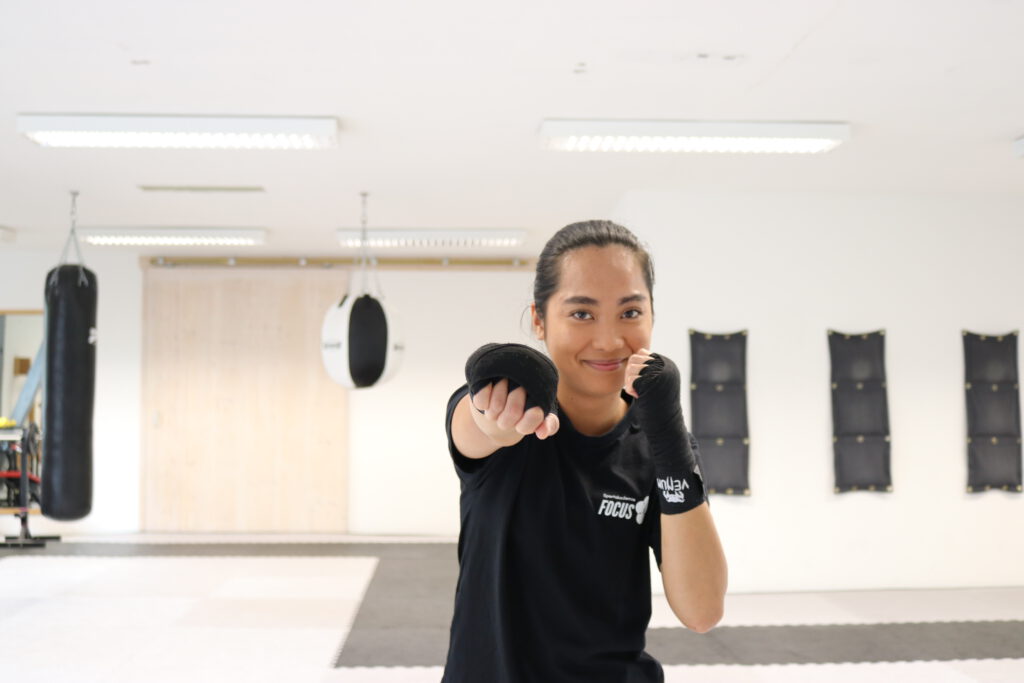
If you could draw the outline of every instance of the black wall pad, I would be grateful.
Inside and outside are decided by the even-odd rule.
[[[831,364],[834,468],[836,493],[861,490],[885,492],[892,491],[890,456],[891,439],[889,423],[884,355],[884,329],[870,333],[848,334],[828,329]]]
[[[875,380],[861,382],[833,381],[834,434],[843,436],[874,435],[889,431],[883,426],[888,425],[886,389],[883,382]],[[835,410],[836,406],[841,406],[840,410]]]
[[[703,463],[705,484],[710,494],[750,495],[749,476],[749,431],[746,392],[746,330],[729,334],[702,333],[691,329],[691,429],[700,444]]]
[[[1020,415],[1019,394],[1014,388],[1015,384],[1001,383],[986,384],[980,383],[968,383],[972,386],[966,391],[968,418],[968,423],[972,426],[971,433],[978,435],[993,435],[1009,437],[1019,433],[1019,419]]]
[[[694,435],[698,437],[724,438],[743,438],[748,436],[746,394],[744,385],[732,383],[698,384],[691,385],[692,416]]]
[[[890,444],[888,436],[834,436],[835,466],[837,492],[862,490],[873,491],[891,491],[891,483],[882,485],[878,484],[880,471],[888,475],[890,464]]]
[[[965,361],[965,386],[968,436],[968,492],[978,492],[996,489],[1015,492],[1022,492],[1021,424],[1017,354],[1018,332],[1014,331],[1006,335],[980,335],[963,330]]]

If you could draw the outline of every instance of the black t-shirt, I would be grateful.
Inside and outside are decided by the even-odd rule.
[[[581,435],[561,412],[559,432],[543,441],[531,435],[482,459],[470,459],[458,452],[451,435],[452,414],[468,388],[463,384],[448,400],[446,423],[449,449],[461,482],[461,526],[458,547],[460,569],[443,683],[651,683],[664,681],[661,665],[644,651],[646,630],[651,616],[650,547],[660,567],[660,520],[647,441],[636,422],[634,397],[621,393],[630,406],[623,419],[603,436]]]

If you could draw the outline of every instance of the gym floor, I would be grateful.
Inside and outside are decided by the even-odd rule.
[[[416,683],[440,680],[457,570],[455,546],[451,539],[407,539],[330,536],[183,536],[133,534],[107,537],[67,537],[42,549],[0,549],[0,619],[4,633],[0,663],[5,679],[27,682],[226,681]],[[732,682],[889,681],[938,683],[1024,680],[1024,588],[973,589],[729,595],[722,624],[703,636],[680,627],[661,595],[655,595],[647,649],[665,665],[666,681]]]

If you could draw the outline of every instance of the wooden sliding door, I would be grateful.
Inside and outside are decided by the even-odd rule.
[[[321,364],[319,340],[323,315],[344,293],[348,278],[344,271],[285,269],[252,269],[146,268],[144,277],[142,527],[146,531],[309,532],[345,532],[347,525],[347,390],[331,382]]]

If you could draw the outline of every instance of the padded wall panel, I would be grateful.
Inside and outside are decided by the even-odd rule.
[[[890,459],[891,448],[884,355],[884,330],[870,333],[850,334],[829,330],[828,335],[831,361],[833,429],[833,451],[836,493],[861,490],[887,492],[892,490]]]
[[[1016,331],[1003,335],[980,335],[963,330],[965,361],[965,389],[968,435],[967,439],[968,455],[968,492],[978,492],[996,489],[1014,492],[1022,492],[1021,426],[1017,353],[1018,335]]]
[[[746,391],[746,330],[729,334],[702,333],[691,329],[691,428],[701,447],[706,486],[709,493],[732,495],[750,495],[749,476],[749,433]]]

